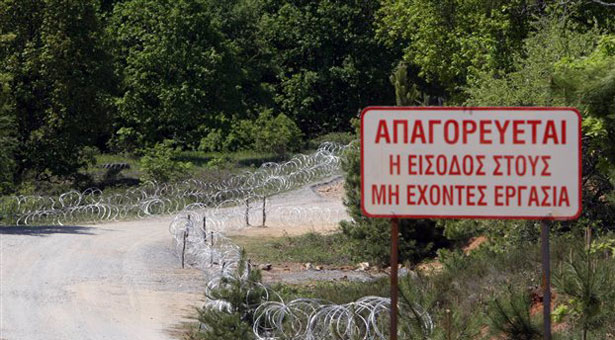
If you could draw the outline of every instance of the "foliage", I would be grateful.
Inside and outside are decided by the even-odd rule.
[[[233,51],[235,63],[234,67],[240,71],[241,77],[237,79],[235,86],[240,91],[241,101],[247,109],[245,112],[237,112],[233,120],[241,119],[254,120],[259,112],[264,108],[270,108],[274,105],[273,100],[273,90],[270,83],[275,77],[272,50],[261,33],[260,22],[264,14],[265,1],[261,0],[207,0],[208,11],[212,14],[212,20],[227,40]],[[236,128],[232,127],[229,132],[233,133]]]
[[[192,164],[188,162],[184,162],[176,161],[175,159],[179,154],[180,150],[172,146],[174,142],[170,140],[165,140],[164,142],[158,143],[153,147],[144,150],[144,154],[140,161],[140,165],[143,172],[142,177],[143,182],[149,180],[161,182],[166,182],[180,179],[186,175]]]
[[[615,259],[615,236],[613,233],[609,233],[604,237],[592,243],[591,248],[591,254],[594,255],[603,254],[603,256],[608,257]]]
[[[216,340],[234,340],[241,339],[250,340],[255,338],[251,327],[242,320],[237,313],[230,314],[222,312],[208,311],[200,311],[201,315],[198,319],[206,321],[212,326],[203,332],[196,332],[192,334],[189,339]]]
[[[615,284],[613,280],[615,273],[615,265],[612,259],[591,252],[590,249],[573,251],[567,260],[562,262],[554,276],[554,283],[558,291],[570,298],[569,305],[572,310],[573,319],[577,326],[582,332],[582,339],[587,339],[587,334],[592,330],[599,330],[601,326],[608,322],[608,317],[613,313],[612,302],[615,298]]]
[[[540,328],[531,317],[530,312],[532,301],[531,297],[527,292],[519,291],[515,291],[513,288],[509,287],[507,296],[503,298],[496,298],[492,301],[489,309],[488,318],[490,321],[490,330],[496,336],[503,335],[505,339],[516,340],[537,340],[542,338],[542,334]]]
[[[15,180],[20,181],[28,173],[32,173],[38,180],[49,179],[53,176],[70,177],[86,164],[82,150],[82,146],[98,144],[108,134],[110,107],[109,95],[113,88],[113,78],[102,25],[99,18],[98,2],[93,0],[68,0],[30,1],[5,0],[0,3],[0,33],[12,34],[14,38],[3,42],[0,52],[1,67],[0,74],[7,76],[13,102],[9,110],[16,123],[15,134],[19,143],[14,154],[16,167]]]
[[[13,189],[14,183],[14,176],[16,164],[14,157],[15,148],[17,145],[17,141],[15,137],[15,119],[12,109],[13,102],[9,91],[8,84],[9,78],[0,73],[0,148],[2,152],[0,155],[0,194],[4,194],[9,192]]]
[[[199,149],[205,151],[253,150],[259,152],[274,153],[279,155],[283,155],[291,151],[297,151],[301,147],[302,133],[294,122],[284,114],[274,116],[272,110],[268,109],[261,112],[256,121],[246,120],[236,120],[231,124],[232,128],[231,132],[225,133],[223,129],[214,129],[209,132],[206,137],[202,138],[200,144]]]
[[[442,221],[439,221],[439,225],[444,229],[443,235],[449,240],[453,242],[459,243],[463,243],[467,241],[472,237],[480,234],[484,232],[486,228],[483,224],[473,220],[446,220]]]
[[[364,216],[361,211],[360,204],[360,158],[359,149],[355,146],[347,149],[342,162],[342,167],[345,173],[345,180],[344,187],[346,195],[344,201],[352,221],[342,221],[341,226],[342,231],[353,241],[354,256],[358,260],[365,260],[380,264],[388,264],[390,256],[390,245],[391,223],[388,219],[369,218]],[[399,252],[400,260],[416,262],[427,256],[435,254],[436,249],[447,244],[446,240],[442,235],[442,230],[438,228],[436,222],[431,220],[413,220],[401,219],[399,223]]]
[[[369,104],[393,104],[394,98],[387,77],[399,53],[397,46],[386,48],[375,39],[374,16],[380,5],[378,0],[354,0],[342,2],[329,0],[315,2],[304,0],[290,1],[266,0],[263,9],[264,13],[259,23],[259,32],[269,47],[275,69],[276,80],[269,83],[275,90],[274,99],[281,112],[294,120],[306,135],[311,136],[332,131],[349,131],[347,123],[363,107]]]
[[[351,130],[348,121],[367,105],[434,105],[471,103],[482,105],[573,105],[583,110],[587,149],[584,167],[589,177],[584,205],[595,207],[585,217],[601,219],[605,225],[615,217],[615,212],[600,200],[615,202],[611,171],[614,160],[613,77],[613,8],[591,1],[385,0],[320,1],[294,0],[61,0],[29,1],[3,0],[0,5],[0,76],[3,88],[0,130],[6,156],[2,160],[2,191],[18,187],[26,180],[46,180],[64,184],[79,177],[77,172],[89,165],[84,146],[94,146],[105,152],[134,152],[172,138],[183,149],[209,151],[266,150],[283,154],[304,146],[300,138]]]
[[[254,139],[254,150],[262,152],[273,152],[277,154],[285,154],[290,151],[297,151],[300,146],[301,138],[302,133],[294,122],[284,114],[280,114],[274,118],[270,111],[264,111],[255,122]]]
[[[246,120],[242,120],[234,121],[231,125],[231,129],[226,136],[222,145],[224,150],[254,150],[254,144],[255,136],[258,132],[257,128],[252,120],[244,119]]]
[[[479,70],[507,69],[511,63],[510,56],[513,51],[517,50],[528,31],[528,22],[540,9],[540,5],[529,5],[526,1],[438,0],[386,0],[378,13],[378,38],[388,46],[405,45],[403,60],[419,67],[419,75],[430,83],[441,84],[450,95],[458,94],[461,85],[465,84],[467,78]]]
[[[213,19],[206,0],[157,1],[153,0],[132,0],[117,4],[110,19],[109,32],[115,37],[116,71],[122,78],[122,95],[117,102],[119,118],[116,127],[118,133],[130,135],[123,138],[133,140],[138,145],[152,145],[166,138],[172,138],[186,146],[194,146],[198,141],[198,127],[219,125],[221,115],[234,113],[242,109],[237,83],[241,75],[235,64],[233,49],[220,31],[220,27]]]
[[[397,66],[389,78],[391,83],[395,87],[396,103],[399,106],[414,106],[419,105],[428,106],[432,101],[430,96],[420,91],[417,85],[419,79],[411,79],[411,71],[406,63],[402,61]],[[437,104],[442,105],[441,98],[438,98]]]
[[[525,40],[522,53],[517,53],[514,58],[513,71],[506,73],[484,71],[472,80],[466,91],[469,96],[467,105],[489,106],[576,106],[582,113],[584,138],[583,145],[583,208],[582,221],[590,221],[601,228],[610,229],[615,219],[615,205],[607,198],[612,196],[615,189],[613,182],[614,169],[613,165],[615,133],[613,99],[615,84],[613,69],[613,41],[611,36],[601,34],[597,28],[583,30],[576,24],[565,18],[554,17],[543,19],[536,23],[536,31]],[[560,231],[577,229],[581,222],[560,223]],[[514,225],[530,231],[532,226],[509,221],[506,226]]]
[[[266,293],[261,283],[261,275],[259,271],[251,268],[243,250],[236,269],[229,275],[222,276],[217,287],[210,290],[206,297],[211,301],[223,301],[226,307],[221,309],[206,305],[198,310],[199,314],[198,320],[205,325],[205,329],[200,338],[210,340],[220,340],[253,339],[252,326],[253,314],[256,308],[264,300]]]
[[[223,132],[219,129],[212,129],[206,136],[201,139],[198,149],[201,151],[209,152],[213,152],[225,150],[225,139],[223,136]]]
[[[469,96],[466,104],[470,105],[485,106],[489,105],[508,106],[516,105],[521,106],[560,106],[568,104],[562,96],[553,90],[552,82],[555,72],[556,64],[565,58],[570,59],[581,58],[590,54],[594,49],[600,37],[598,32],[594,29],[584,32],[579,32],[571,28],[571,22],[557,18],[545,18],[535,23],[536,29],[528,38],[523,41],[523,49],[519,52],[513,54],[513,63],[511,72],[505,73],[489,70],[481,72],[471,79],[466,91]]]
[[[400,329],[402,333],[408,334],[410,339],[461,340],[477,339],[480,335],[480,328],[482,324],[481,310],[463,310],[453,303],[438,301],[440,297],[438,284],[438,280],[433,280],[427,275],[439,275],[439,273],[433,273],[427,274],[419,272],[412,272],[400,278]]]

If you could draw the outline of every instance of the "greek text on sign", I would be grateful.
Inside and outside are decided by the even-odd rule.
[[[361,118],[361,185],[363,214],[372,217],[562,219],[576,219],[581,211],[581,156],[580,141],[581,116],[575,108],[517,108],[371,107],[363,110]]]

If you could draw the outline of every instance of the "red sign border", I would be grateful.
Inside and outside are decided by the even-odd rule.
[[[575,220],[581,215],[582,211],[582,145],[581,141],[582,135],[581,127],[582,123],[582,117],[580,113],[576,108],[570,107],[436,107],[432,106],[426,107],[390,106],[368,106],[361,111],[360,118],[360,163],[361,191],[361,210],[364,216],[375,218],[402,218],[425,219],[495,219],[518,220]],[[576,113],[579,119],[578,124],[578,171],[579,175],[578,182],[579,197],[578,210],[574,216],[521,216],[499,215],[483,215],[479,216],[473,215],[402,215],[380,214],[370,214],[365,210],[364,201],[364,149],[363,145],[364,127],[364,117],[368,112],[374,110],[418,111],[487,111],[491,110],[508,111],[553,111],[562,110],[572,111]]]

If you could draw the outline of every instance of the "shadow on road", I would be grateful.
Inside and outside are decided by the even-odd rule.
[[[26,235],[33,236],[46,236],[52,234],[69,234],[92,235],[96,235],[91,231],[95,228],[90,227],[76,226],[0,226],[0,235],[3,234]]]

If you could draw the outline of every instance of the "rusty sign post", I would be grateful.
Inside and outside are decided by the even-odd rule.
[[[581,116],[575,108],[498,107],[368,107],[361,112],[361,210],[366,217],[391,218],[391,339],[397,339],[398,295],[398,252],[399,218],[512,219],[541,220],[545,339],[550,339],[550,287],[549,228],[547,220],[574,220],[581,214]]]
[[[391,302],[390,313],[390,340],[397,340],[397,333],[398,303],[398,252],[399,230],[399,220],[396,218],[392,218],[391,221],[391,270],[391,281],[390,298]]]
[[[550,261],[549,231],[550,224],[544,220],[541,223],[541,242],[542,264],[542,277],[543,299],[543,331],[545,340],[551,340],[551,290],[550,288],[551,284]]]

